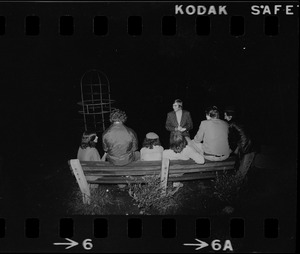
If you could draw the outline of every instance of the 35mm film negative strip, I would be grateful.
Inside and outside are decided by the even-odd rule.
[[[1,111],[0,180],[0,253],[17,252],[261,252],[296,252],[297,164],[299,55],[299,1],[148,1],[144,2],[118,1],[0,1],[0,107]]]

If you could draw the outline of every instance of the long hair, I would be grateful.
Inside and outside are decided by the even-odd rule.
[[[85,131],[82,136],[81,143],[80,147],[83,149],[87,148],[88,147],[96,147],[96,143],[94,141],[97,135],[95,132],[93,132]]]
[[[187,143],[187,141],[180,131],[174,131],[176,132],[171,132],[170,139],[170,149],[172,149],[175,153],[179,153],[186,147]]]
[[[151,149],[153,149],[153,146],[161,146],[161,144],[159,138],[157,139],[151,139],[145,138],[143,142],[143,145],[141,146]]]

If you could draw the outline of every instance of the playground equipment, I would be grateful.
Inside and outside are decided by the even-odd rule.
[[[82,107],[78,114],[83,114],[84,123],[84,127],[85,131],[103,132],[109,124],[109,115],[114,108],[111,107],[115,100],[111,100],[110,93],[110,86],[109,81],[106,75],[102,72],[98,70],[93,69],[85,72],[81,79],[81,101],[77,103]]]

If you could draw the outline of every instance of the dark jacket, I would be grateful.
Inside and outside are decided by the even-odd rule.
[[[182,128],[186,128],[186,131],[183,132],[184,137],[185,136],[189,136],[189,131],[193,129],[193,124],[191,116],[189,111],[183,110],[182,109],[182,114],[181,121],[182,122],[178,123],[175,111],[169,112],[167,115],[166,123],[165,126],[167,130],[171,132],[175,131],[175,128],[177,128],[179,124]]]
[[[121,166],[126,165],[135,160],[134,153],[138,148],[138,141],[136,133],[130,128],[129,128],[123,124],[113,124],[102,134],[103,149],[107,154],[107,160],[115,165]]]
[[[242,125],[235,122],[231,122],[233,123],[229,123],[229,130],[228,139],[229,145],[232,151],[234,151],[237,149],[236,153],[241,157],[245,154],[252,152],[253,148],[252,140],[250,138],[248,133],[247,133]]]

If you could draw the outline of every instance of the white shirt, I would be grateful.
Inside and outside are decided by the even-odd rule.
[[[162,155],[163,151],[164,150],[162,146],[158,146],[154,145],[152,149],[144,147],[140,150],[141,161],[153,161],[160,160],[162,159]]]
[[[176,117],[178,122],[178,126],[180,126],[182,115],[182,110],[179,110],[174,113],[176,113]]]
[[[80,147],[79,146],[77,157],[80,161],[100,161],[101,159],[101,158],[97,149],[93,147],[88,147],[84,149],[83,149]]]

